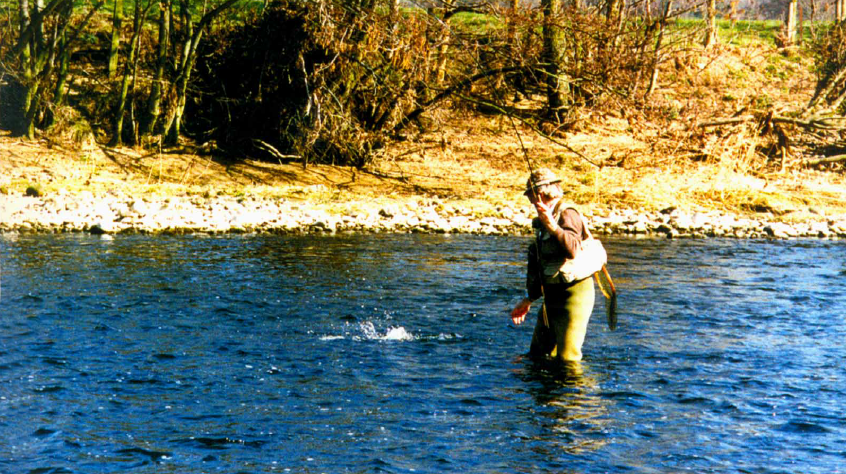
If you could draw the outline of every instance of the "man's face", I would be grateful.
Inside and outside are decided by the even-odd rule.
[[[527,194],[527,198],[529,199],[532,204],[537,204],[535,203],[541,202],[545,204],[549,204],[554,199],[546,194],[538,192],[534,192],[536,193],[531,193]]]

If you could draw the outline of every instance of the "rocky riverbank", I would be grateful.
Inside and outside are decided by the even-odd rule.
[[[529,206],[467,206],[466,202],[424,198],[379,202],[369,201],[329,202],[319,203],[281,198],[217,196],[148,196],[137,198],[117,193],[94,194],[89,191],[75,195],[55,194],[44,197],[0,194],[0,232],[89,232],[95,234],[140,233],[279,233],[283,234],[352,232],[418,233],[450,233],[504,235],[522,235],[530,233],[531,216]],[[712,212],[685,212],[671,207],[658,212],[615,211],[604,213],[586,213],[593,232],[599,235],[627,235],[669,237],[798,238],[846,238],[846,216],[817,218],[795,223],[735,216]]]

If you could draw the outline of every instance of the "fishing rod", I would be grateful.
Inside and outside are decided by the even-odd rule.
[[[535,173],[525,147],[521,136],[511,115],[507,114],[514,129],[519,142],[530,173],[529,181],[533,204],[540,201],[540,195],[538,191],[538,187],[534,179]],[[543,281],[543,270],[540,258],[540,234],[538,233],[535,237],[534,243],[535,247],[539,282],[541,293],[543,299],[542,304],[542,316],[545,327],[550,328],[546,305],[545,291]]]
[[[502,93],[493,83],[490,75],[486,75],[485,78],[490,89],[493,93],[495,102],[494,106],[506,115],[518,141],[523,156],[530,174],[529,185],[532,196],[532,202],[540,201],[539,187],[535,179],[535,170],[533,166],[523,139],[515,121],[513,113],[505,109]],[[606,299],[606,313],[608,326],[612,330],[616,329],[617,323],[617,295],[616,288],[605,263],[600,270],[593,275],[603,295]],[[540,235],[536,235],[534,242],[535,246],[541,294],[543,299],[542,306],[542,315],[545,327],[550,327],[548,318],[543,280],[543,269],[541,264],[540,243]],[[559,144],[595,166],[600,166],[568,145],[552,139],[552,137],[546,137],[554,142]],[[485,70],[477,55],[473,55],[476,64],[481,71]],[[445,27],[450,28],[448,23],[443,22]]]
[[[504,105],[505,101],[496,85],[492,83],[490,74],[483,77],[488,81],[488,85],[495,97],[492,105],[506,115],[519,143],[521,151],[530,173],[529,186],[532,196],[532,202],[537,202],[541,199],[538,191],[539,187],[534,179],[535,173],[529,154],[514,118],[514,114],[506,110]],[[597,283],[606,299],[606,310],[609,329],[615,329],[617,324],[616,308],[617,304],[617,294],[615,286],[604,263],[601,270],[593,274]],[[548,329],[549,323],[546,305],[545,290],[543,282],[543,270],[540,259],[540,235],[537,235],[534,242],[535,246],[541,294],[543,299],[542,306],[542,315],[544,324]],[[595,166],[600,166],[568,145],[546,136],[552,141],[563,146],[580,157]],[[431,13],[428,9],[424,9],[428,15],[447,29],[452,29],[449,23]],[[472,55],[480,71],[486,71],[477,55]]]
[[[530,174],[529,182],[533,203],[540,201],[540,196],[535,178],[535,172],[533,167],[523,140],[512,114],[504,110],[500,103],[503,103],[501,92],[491,83],[490,76],[486,76],[489,86],[496,96],[497,103],[497,107],[505,113],[509,120],[509,122],[515,133]],[[546,328],[550,327],[546,305],[545,290],[543,282],[544,275],[541,262],[540,241],[540,234],[535,236],[534,244],[535,246],[539,283],[542,297],[541,309],[543,321]],[[484,70],[478,62],[478,57],[474,56],[480,69]]]

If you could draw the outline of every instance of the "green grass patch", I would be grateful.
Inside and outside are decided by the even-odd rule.
[[[726,19],[717,19],[717,35],[720,42],[736,45],[745,45],[763,42],[773,44],[782,24],[781,20],[740,20],[733,22]],[[678,18],[673,23],[673,28],[679,32],[690,32],[705,29],[705,20],[700,18]]]
[[[774,44],[776,36],[779,32],[783,23],[778,20],[740,20],[733,22],[729,20],[717,20],[718,32],[718,37],[729,44],[738,45],[747,45],[757,42],[761,42],[769,44]]]
[[[489,34],[494,31],[505,28],[500,18],[492,15],[469,12],[461,12],[454,15],[450,20],[451,25],[460,31],[470,34],[484,36]]]
[[[720,43],[741,46],[759,43],[774,46],[776,37],[781,31],[783,24],[782,20],[740,20],[734,21],[717,18],[717,33]],[[831,28],[832,23],[827,21],[809,22],[805,21],[801,30],[801,39],[803,43],[811,42],[816,37]],[[679,32],[689,32],[705,29],[705,20],[700,18],[679,18],[673,23],[673,27]]]

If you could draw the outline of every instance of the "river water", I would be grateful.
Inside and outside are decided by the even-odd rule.
[[[170,236],[0,235],[0,473],[261,473],[265,472],[660,473],[846,473],[846,241],[781,241],[610,239],[606,241],[619,294],[619,329],[607,330],[602,300],[597,302],[580,367],[562,369],[526,360],[532,325],[512,326],[506,313],[523,294],[525,237],[401,235],[171,237]]]

